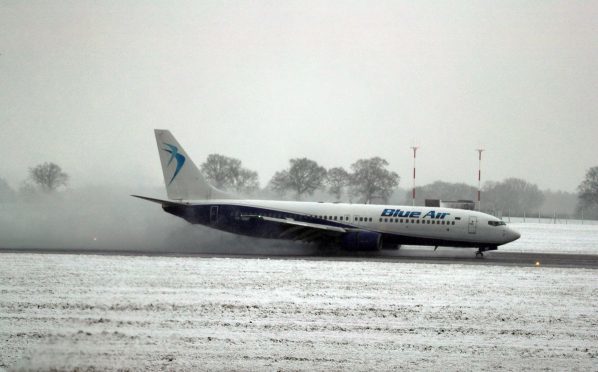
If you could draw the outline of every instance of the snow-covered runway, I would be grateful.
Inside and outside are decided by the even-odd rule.
[[[598,283],[595,270],[474,265],[444,265],[396,262],[364,262],[171,257],[64,255],[3,253],[0,258],[0,368],[54,368],[215,369],[271,370],[276,369],[362,370],[407,368],[412,369],[514,369],[593,370],[598,364]]]

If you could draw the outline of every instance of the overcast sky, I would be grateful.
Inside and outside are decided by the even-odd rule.
[[[71,175],[73,187],[92,184],[161,185],[162,181],[153,128],[170,129],[198,164],[210,153],[220,153],[241,159],[246,167],[258,171],[263,185],[293,157],[310,157],[326,167],[348,166],[359,158],[381,156],[389,161],[391,169],[399,173],[402,187],[411,186],[412,144],[418,144],[418,185],[438,180],[477,184],[477,147],[484,146],[483,180],[523,177],[545,188],[574,191],[589,167],[598,165],[598,1],[312,1],[173,1],[76,1],[0,1],[0,159],[0,175],[16,188],[27,175],[27,168],[45,161],[54,161]]]

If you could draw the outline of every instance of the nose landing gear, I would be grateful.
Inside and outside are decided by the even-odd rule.
[[[496,250],[497,250],[497,247],[495,246],[491,246],[489,247],[478,247],[478,251],[476,253],[476,258],[482,258],[484,257],[483,252],[487,251]]]

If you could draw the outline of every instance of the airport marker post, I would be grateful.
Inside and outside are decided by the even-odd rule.
[[[482,152],[485,151],[484,149],[480,148],[475,150],[479,153],[479,158],[478,177],[478,190],[477,195],[478,211],[481,211],[481,168]]]
[[[413,180],[412,199],[412,205],[415,206],[415,202],[416,192],[415,188],[416,186],[415,179],[416,181],[416,155],[417,149],[420,147],[416,146],[412,146],[411,148],[413,151]]]

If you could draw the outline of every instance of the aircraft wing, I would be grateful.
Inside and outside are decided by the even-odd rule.
[[[328,237],[328,238],[337,237],[346,233],[348,229],[340,227],[307,222],[290,219],[276,218],[259,215],[242,215],[242,217],[249,218],[254,218],[278,224],[280,224],[282,228],[278,238],[290,239],[308,241],[313,241]]]

